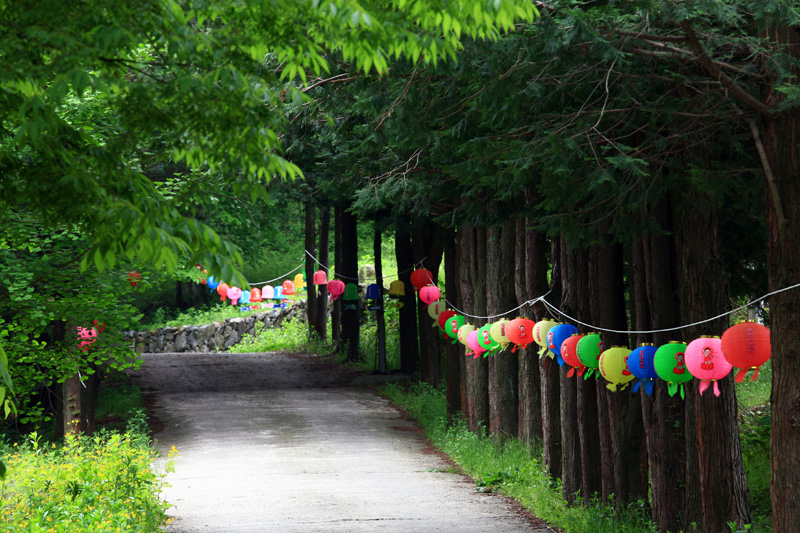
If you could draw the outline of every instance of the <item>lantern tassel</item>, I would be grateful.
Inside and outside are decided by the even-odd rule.
[[[759,367],[755,367],[755,371],[751,377],[751,381],[755,381],[758,376],[760,368],[760,365]]]
[[[669,396],[674,397],[675,395],[678,391],[678,384],[674,382],[669,382],[668,385],[668,390]]]
[[[519,347],[518,345],[514,345],[514,346],[511,351],[511,353],[515,353],[518,347]]]
[[[652,395],[654,388],[654,380],[651,378],[647,378],[644,380],[644,389],[647,395],[650,396]]]
[[[564,365],[566,363],[560,354],[557,355],[557,360],[560,367]]]
[[[683,383],[682,382],[679,386],[681,399],[684,399],[685,401],[685,392]]]
[[[547,349],[546,347],[542,346],[538,352],[540,360],[543,356],[544,356],[544,354]]]
[[[718,380],[714,380],[713,385],[713,390],[716,397],[718,397],[720,396],[720,392],[717,381]]]
[[[575,367],[571,367],[569,371],[567,373],[567,377],[570,378],[575,374]]]
[[[639,389],[642,383],[642,380],[637,380],[632,389],[632,394],[635,394]]]
[[[735,375],[735,382],[738,383],[742,383],[748,370],[747,368],[743,368],[738,370],[738,371]]]
[[[708,380],[701,380],[700,384],[698,389],[701,396],[702,396],[705,391],[706,391],[710,384]]]
[[[588,372],[584,375],[584,380],[585,380],[592,376],[593,372],[594,372],[594,368],[590,368]]]
[[[607,387],[610,391],[615,392],[617,391],[617,387],[616,384],[612,383],[608,383]]]
[[[586,367],[582,365],[578,367],[578,375],[579,377],[583,377],[587,367]]]

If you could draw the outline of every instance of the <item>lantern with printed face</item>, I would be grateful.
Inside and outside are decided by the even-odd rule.
[[[236,305],[238,301],[241,296],[242,292],[240,288],[234,286],[228,288],[226,296],[231,300],[232,305]]]
[[[561,345],[561,358],[571,367],[567,373],[567,377],[572,377],[577,372],[578,377],[582,377],[586,369],[586,367],[580,360],[577,354],[577,344],[584,335],[577,333],[573,333],[570,337],[564,340]]]
[[[668,383],[668,392],[670,396],[674,396],[679,390],[681,398],[685,398],[684,384],[693,378],[686,368],[685,359],[685,352],[687,345],[678,341],[670,341],[670,343],[660,346],[657,350],[654,357],[654,368],[659,377]]]
[[[492,337],[491,332],[492,324],[486,324],[480,328],[477,332],[477,342],[487,353],[496,349],[499,347],[499,343]]]
[[[438,300],[428,305],[427,311],[430,317],[435,321],[433,326],[437,325],[436,321],[441,313],[445,311],[446,307],[446,302],[443,300]]]
[[[557,357],[557,360],[560,366],[563,366],[564,360],[561,354],[561,346],[563,342],[577,332],[577,328],[570,324],[557,324],[548,330],[546,337],[547,346],[551,353]]]
[[[607,350],[604,350],[599,359],[599,369],[602,376],[610,383],[606,387],[613,392],[624,389],[634,377],[628,368],[627,361],[631,352],[627,347],[621,346],[615,346]]]
[[[426,306],[438,300],[441,296],[441,292],[439,288],[433,285],[429,285],[419,289],[419,297],[422,302],[426,304]]]
[[[511,321],[507,319],[500,319],[500,320],[492,324],[490,328],[490,334],[494,341],[498,343],[500,350],[504,350],[511,341],[507,334],[508,332],[508,325]]]
[[[286,279],[282,284],[282,288],[283,294],[288,295],[294,295],[295,293],[295,287],[294,283],[290,280]]]
[[[339,296],[343,294],[345,289],[345,283],[340,280],[334,279],[327,282],[328,291],[331,296],[331,301],[336,300]]]
[[[478,341],[479,329],[474,329],[468,333],[467,340],[468,353],[465,355],[469,355],[469,351],[471,351],[474,359],[476,359],[485,354],[487,350],[480,345]]]
[[[584,375],[584,380],[592,376],[595,370],[599,368],[599,359],[603,351],[602,339],[600,333],[593,332],[586,335],[579,340],[577,344],[577,355],[582,364],[586,366],[589,370]]]
[[[80,340],[79,345],[79,349],[83,351],[88,351],[91,346],[96,340],[98,333],[97,329],[93,328],[86,328],[78,326],[77,329],[78,336]]]
[[[731,327],[723,333],[721,341],[722,356],[734,367],[738,369],[734,380],[739,383],[743,382],[747,371],[751,369],[755,369],[750,381],[755,381],[758,376],[760,367],[771,357],[770,330],[764,326],[753,322],[742,322]]]
[[[454,315],[447,319],[445,323],[444,331],[450,338],[454,340],[454,343],[458,342],[458,334],[459,330],[466,322],[466,318],[461,315],[454,314]]]
[[[313,285],[324,285],[328,283],[327,276],[324,270],[319,270],[314,273],[313,278]]]
[[[431,271],[427,269],[422,268],[412,271],[410,278],[411,282],[417,291],[430,284],[434,284],[434,282]]]
[[[226,299],[229,286],[225,283],[221,283],[217,285],[216,290],[217,292],[220,296],[220,301],[224,301]]]
[[[723,356],[721,339],[717,337],[701,337],[690,342],[685,351],[685,361],[687,370],[696,378],[701,380],[698,389],[701,396],[712,382],[715,396],[719,396],[720,392],[717,381],[728,375],[732,371],[732,366]]]
[[[457,337],[458,341],[466,347],[467,346],[468,336],[470,332],[476,329],[474,325],[470,323],[466,323],[458,328],[457,333]],[[471,351],[468,349],[466,355],[471,355]]]
[[[657,350],[653,344],[642,344],[630,354],[627,361],[629,370],[637,380],[633,387],[632,392],[637,393],[641,385],[648,396],[652,394],[654,387],[654,379],[658,377],[654,365],[654,357]]]
[[[509,321],[506,327],[506,335],[510,341],[516,345],[512,349],[512,353],[516,351],[517,347],[525,348],[530,344],[534,342],[533,335],[533,329],[535,325],[535,322],[529,319],[523,318],[516,318],[513,320]]]
[[[262,297],[261,290],[256,287],[250,290],[250,301],[256,303],[260,302],[262,301]]]
[[[547,346],[547,334],[551,328],[558,324],[550,319],[546,318],[536,323],[534,327],[533,334],[534,341],[540,346],[539,354],[540,358],[546,354],[544,353],[549,353]]]

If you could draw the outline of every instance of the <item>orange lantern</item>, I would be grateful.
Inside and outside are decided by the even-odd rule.
[[[509,340],[516,345],[512,350],[512,353],[516,351],[517,347],[525,348],[530,344],[534,342],[533,331],[535,324],[533,320],[522,318],[517,318],[508,322],[506,329],[506,334]]]
[[[229,287],[226,283],[220,283],[216,288],[217,293],[220,295],[220,301],[225,301]]]
[[[731,365],[739,369],[735,375],[735,381],[740,383],[744,380],[747,370],[755,369],[750,381],[755,381],[758,376],[760,367],[771,357],[770,330],[764,326],[753,322],[743,322],[733,326],[724,332],[721,339],[723,356]]]

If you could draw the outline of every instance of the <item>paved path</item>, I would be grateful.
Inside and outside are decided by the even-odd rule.
[[[173,504],[170,514],[176,518],[167,531],[172,533],[338,532],[545,532],[515,510],[513,503],[497,495],[475,493],[474,483],[459,474],[447,473],[448,465],[427,447],[419,430],[386,401],[366,388],[349,386],[350,378],[314,357],[267,354],[149,354],[133,378],[153,394],[155,414],[164,427],[156,436],[163,451],[174,445],[179,451],[164,497]]]

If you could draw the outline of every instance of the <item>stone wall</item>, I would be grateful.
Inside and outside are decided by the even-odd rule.
[[[139,353],[201,352],[217,352],[224,351],[241,341],[244,335],[254,331],[256,324],[263,323],[265,328],[273,328],[278,326],[285,320],[296,316],[305,322],[306,318],[306,301],[302,300],[284,308],[271,309],[243,317],[237,317],[199,326],[190,325],[179,327],[168,327],[147,331],[127,331],[126,335],[135,345],[135,350]]]

